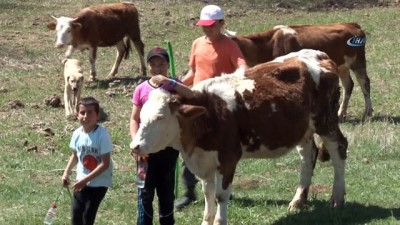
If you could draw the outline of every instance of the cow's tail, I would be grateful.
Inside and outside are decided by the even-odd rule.
[[[130,38],[126,37],[124,38],[125,52],[124,59],[128,59],[129,58],[129,54],[132,48],[131,47],[131,42]]]
[[[317,158],[317,156],[320,161],[325,162],[329,160],[330,159],[330,155],[328,151],[324,145],[322,140],[320,136],[316,134],[314,134],[314,152],[316,152],[315,154],[314,161],[314,165],[315,167],[315,163]]]

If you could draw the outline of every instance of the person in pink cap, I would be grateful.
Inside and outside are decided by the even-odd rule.
[[[187,85],[193,85],[203,80],[217,76],[226,73],[226,74],[233,73],[238,68],[247,69],[247,65],[239,47],[236,43],[222,33],[224,24],[225,24],[223,12],[219,6],[213,5],[207,5],[201,10],[200,19],[196,24],[197,26],[201,26],[205,35],[198,38],[193,42],[189,60],[189,69],[187,74],[183,77],[182,82]]]
[[[201,81],[223,74],[228,74],[232,73],[239,68],[246,70],[247,66],[242,53],[238,45],[233,41],[222,33],[225,23],[222,9],[216,5],[206,5],[201,11],[200,18],[196,24],[202,28],[205,35],[198,38],[193,42],[189,60],[189,69],[186,75],[182,78],[182,82],[186,85],[194,85]],[[198,181],[185,165],[182,176],[185,189],[185,195],[179,200],[178,200],[175,206],[178,210],[183,208],[196,200],[195,186]]]

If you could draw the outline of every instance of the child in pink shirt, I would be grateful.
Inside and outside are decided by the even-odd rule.
[[[157,193],[159,202],[159,225],[171,225],[175,223],[174,216],[174,203],[175,167],[179,152],[171,147],[167,148],[142,158],[131,152],[136,160],[143,160],[147,161],[147,169],[144,187],[138,188],[138,210],[137,225],[153,225],[153,201],[155,193]],[[130,120],[130,132],[132,141],[140,125],[140,112],[143,105],[148,99],[149,93],[156,88],[162,88],[168,91],[175,91],[182,95],[187,97],[192,94],[191,90],[174,79],[167,79],[169,67],[169,56],[165,49],[157,47],[151,50],[147,56],[147,64],[152,78],[139,84],[135,89],[133,94],[132,101],[133,105]]]

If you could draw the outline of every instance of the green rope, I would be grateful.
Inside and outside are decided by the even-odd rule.
[[[176,78],[176,74],[174,60],[172,46],[170,41],[167,41],[168,51],[170,62],[170,69],[171,77]]]
[[[173,54],[172,45],[170,41],[167,41],[167,45],[170,62],[170,70],[171,76],[172,78],[176,78],[176,75],[175,66]],[[177,161],[176,160],[175,177],[175,185],[174,190],[175,198],[177,198],[178,197],[179,185],[180,167],[179,169],[179,157]]]

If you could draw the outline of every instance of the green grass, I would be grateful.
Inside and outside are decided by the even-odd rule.
[[[399,224],[400,208],[397,198],[400,194],[399,183],[400,144],[399,111],[400,88],[398,54],[399,7],[375,7],[377,1],[366,1],[351,9],[344,7],[360,1],[343,1],[332,11],[326,1],[218,1],[225,11],[227,28],[242,34],[265,30],[279,24],[318,24],[351,21],[358,22],[367,33],[367,49],[368,71],[371,81],[371,91],[375,117],[363,124],[360,119],[363,112],[364,102],[360,88],[356,83],[350,103],[348,120],[340,125],[349,142],[348,157],[346,171],[347,192],[345,208],[340,211],[329,209],[328,204],[333,176],[330,163],[317,163],[308,207],[301,212],[289,213],[287,207],[294,194],[299,177],[299,158],[295,151],[282,158],[270,160],[246,160],[239,164],[233,186],[234,199],[229,203],[229,223],[235,225],[269,224],[274,225],[372,224],[376,225]],[[66,51],[53,48],[55,34],[47,29],[46,24],[52,20],[51,16],[71,15],[86,5],[94,5],[112,1],[32,0],[0,0],[0,207],[0,225],[31,225],[42,224],[45,212],[60,191],[61,174],[70,154],[68,144],[72,131],[80,124],[64,120],[64,108],[52,108],[44,104],[45,100],[54,95],[62,97],[64,84],[60,60]],[[118,76],[122,82],[109,89],[110,80],[106,77],[115,59],[115,48],[103,48],[98,51],[97,67],[99,82],[86,85],[82,94],[97,97],[109,118],[103,124],[111,133],[114,145],[113,159],[115,163],[114,185],[106,195],[97,217],[97,224],[134,224],[136,219],[136,207],[137,191],[133,184],[134,176],[134,164],[128,153],[128,126],[131,107],[130,96],[140,78],[139,61],[135,51],[130,59],[123,61]],[[204,3],[200,1],[141,1],[134,1],[140,11],[142,35],[147,50],[156,45],[166,46],[166,40],[172,41],[177,74],[182,75],[186,69],[192,41],[203,33],[193,25]],[[205,203],[198,186],[199,201],[185,210],[175,213],[176,224],[200,224]],[[69,224],[70,201],[66,190],[60,197],[57,224]],[[88,76],[88,52],[75,52],[74,57],[82,61],[86,79]],[[12,103],[18,100],[24,104],[22,108],[11,108]],[[49,128],[54,132],[54,136],[45,136],[42,130]]]

